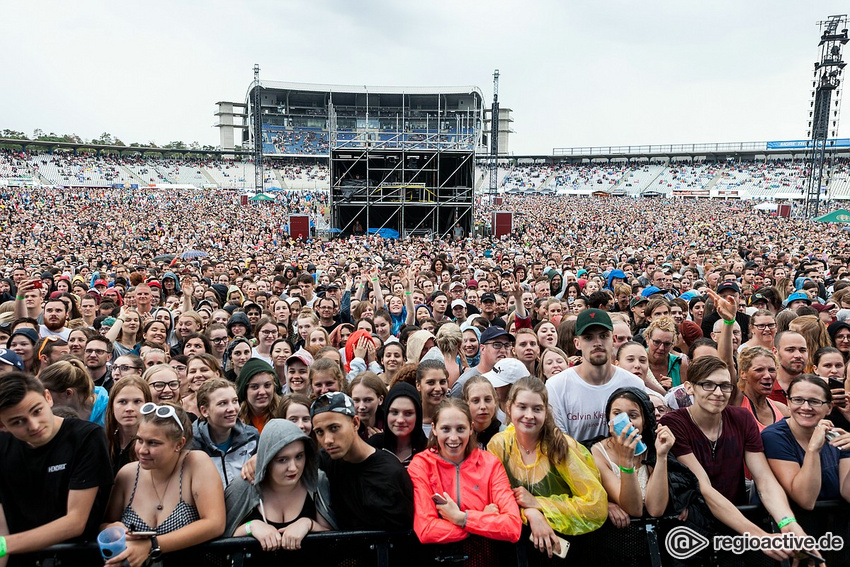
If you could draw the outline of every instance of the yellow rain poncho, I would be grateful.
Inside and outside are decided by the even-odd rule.
[[[506,469],[512,488],[523,486],[540,502],[540,509],[554,531],[567,535],[579,535],[598,529],[607,519],[607,494],[601,483],[599,472],[589,451],[583,446],[567,435],[569,451],[565,461],[554,467],[538,445],[534,464],[526,465],[523,461],[516,439],[514,426],[510,425],[506,430],[495,435],[487,446],[488,450],[497,456]],[[521,508],[523,521],[527,523],[524,513]]]

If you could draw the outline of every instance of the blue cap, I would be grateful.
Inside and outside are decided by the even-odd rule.
[[[643,289],[640,296],[647,298],[657,293],[662,293],[661,289],[655,286],[650,286]]]
[[[683,293],[678,297],[686,301],[689,301],[695,297],[697,297],[700,295],[696,292],[691,290],[688,291]]]
[[[795,301],[801,300],[805,301],[807,305],[811,305],[812,301],[806,292],[797,291],[789,295],[783,304],[783,306],[787,306]]]

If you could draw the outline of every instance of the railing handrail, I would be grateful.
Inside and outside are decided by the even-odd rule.
[[[453,553],[450,547],[438,545],[428,545],[426,551],[412,530],[391,532],[358,530],[354,531],[332,531],[308,534],[303,542],[309,546],[328,546],[333,542],[348,543],[348,549],[366,550],[370,562],[379,567],[389,567],[394,550],[404,549],[418,554],[420,549],[425,553],[442,554]],[[240,567],[262,557],[254,555],[261,552],[260,543],[251,536],[231,538],[219,538],[188,549],[192,556],[202,556],[207,553],[229,558],[231,566]],[[637,529],[644,534],[645,544],[626,550],[655,567],[661,567],[664,545],[660,537],[663,527],[676,519],[675,514],[656,518],[651,517],[631,518],[631,530]],[[58,544],[35,553],[45,560],[44,565],[62,563],[65,558],[68,564],[74,564],[70,558],[80,559],[80,555],[85,554],[89,557],[100,556],[96,542]],[[748,519],[759,518],[756,522],[766,530],[775,529],[765,508],[760,505],[747,505],[737,507]],[[817,503],[813,512],[800,512],[835,519],[827,513],[847,508],[848,504],[843,501],[823,501]],[[810,534],[816,534],[820,528],[827,528],[849,538],[850,526],[829,524],[824,526],[823,521],[818,526],[809,526]],[[528,564],[525,546],[516,545],[516,566],[524,567]],[[602,529],[577,538],[592,537],[594,533],[599,537],[609,537],[601,530],[610,529],[616,534],[620,530],[607,524]],[[605,553],[602,549],[594,548],[594,553]],[[840,559],[847,560],[846,551]]]

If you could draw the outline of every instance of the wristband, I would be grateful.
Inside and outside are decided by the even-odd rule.
[[[405,296],[409,296],[412,295],[412,292],[405,292],[405,294],[404,292]]]
[[[7,545],[5,537],[0,537],[0,558],[2,558],[6,556],[7,550]]]
[[[633,467],[629,468],[621,466],[619,466],[619,469],[624,473],[632,474],[635,472],[635,468]]]
[[[16,295],[16,299],[19,300],[24,300],[25,298],[25,296]]]
[[[460,527],[463,529],[465,529],[467,523],[468,517],[468,512],[465,512],[464,515],[464,519]]]
[[[793,517],[784,517],[784,518],[780,520],[777,524],[778,529],[781,529],[788,525],[788,524],[797,522],[797,520]]]
[[[245,524],[245,530],[247,534],[248,535],[252,535],[251,524],[253,520],[251,521],[250,521]]]
[[[374,282],[378,282],[379,280],[379,278],[375,278],[370,281]]]
[[[728,321],[724,319],[723,322],[726,325],[730,325],[730,326],[735,324],[736,320],[734,319],[730,321]]]

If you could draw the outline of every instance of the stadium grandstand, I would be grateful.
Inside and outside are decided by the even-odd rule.
[[[589,195],[593,193],[606,193],[616,196],[704,197],[767,200],[803,200],[806,170],[804,155],[736,156],[716,161],[694,152],[690,155],[662,156],[626,159],[615,154],[594,156],[590,159],[565,158],[561,156],[520,156],[501,160],[498,175],[498,191],[512,194],[534,194]],[[12,148],[0,150],[0,186],[113,187],[185,187],[248,190],[253,188],[254,164],[245,159],[146,157],[138,153],[119,156],[91,153],[53,152],[33,153]],[[330,180],[327,159],[291,157],[266,160],[264,170],[264,190],[329,190]],[[850,150],[836,151],[830,162],[824,192],[831,199],[850,200]],[[489,174],[486,163],[480,161],[476,169],[475,188],[484,191]]]

